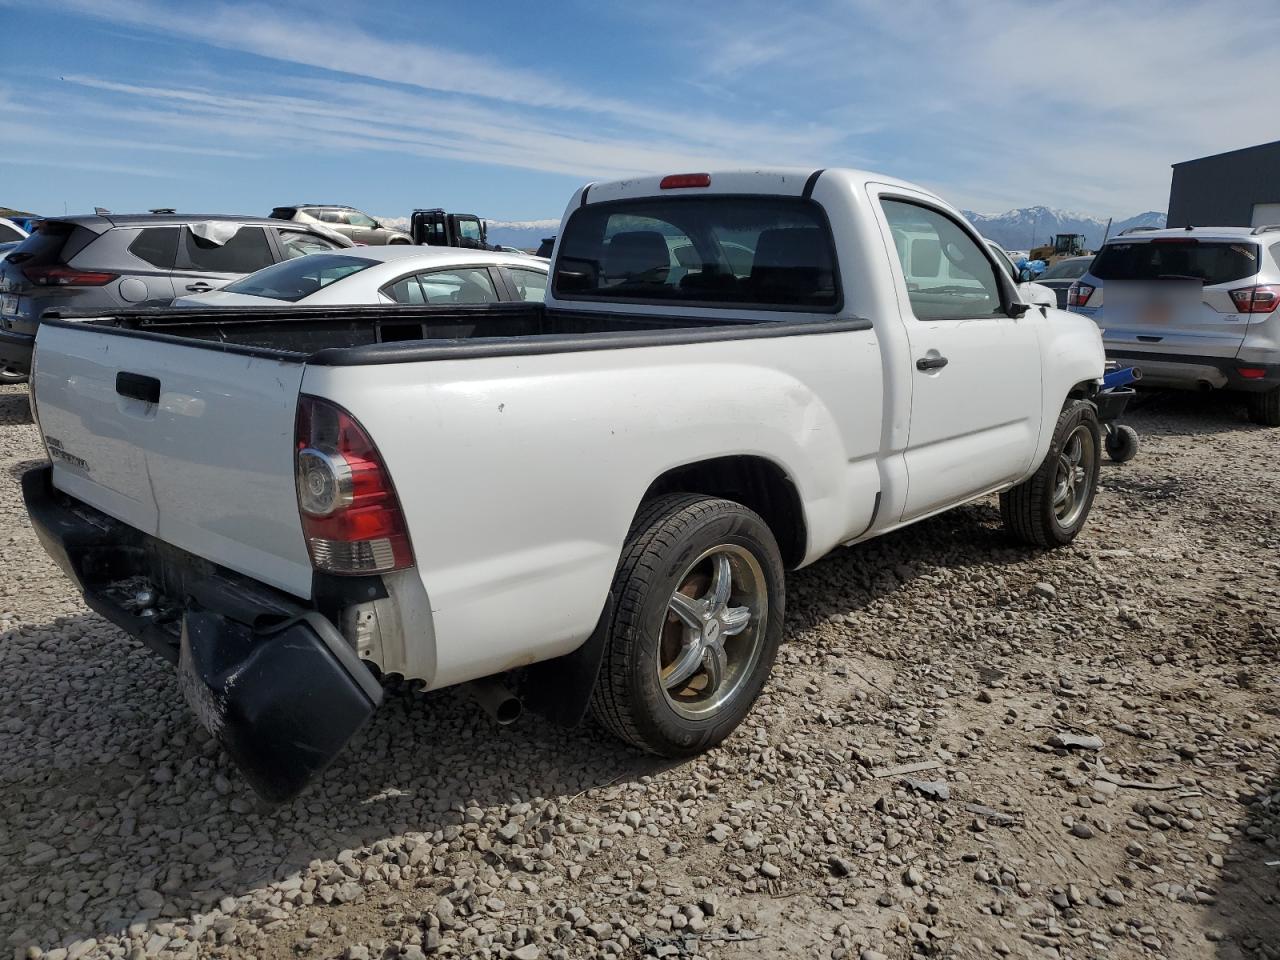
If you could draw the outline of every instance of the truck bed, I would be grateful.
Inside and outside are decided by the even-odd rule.
[[[870,328],[870,322],[859,318],[785,321],[740,317],[726,319],[612,312],[549,310],[541,303],[445,307],[411,306],[241,307],[206,310],[175,308],[101,314],[49,313],[41,322],[57,325],[90,326],[99,331],[166,340],[198,340],[224,351],[325,365],[353,365],[511,354],[531,354],[803,334]]]

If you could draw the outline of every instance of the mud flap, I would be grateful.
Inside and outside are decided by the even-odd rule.
[[[266,630],[252,628],[211,612],[192,610],[183,619],[178,677],[186,699],[202,724],[218,739],[258,795],[273,804],[294,798],[329,765],[355,732],[367,722],[383,697],[381,686],[329,621],[315,611]]]

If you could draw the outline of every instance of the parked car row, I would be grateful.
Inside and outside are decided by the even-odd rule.
[[[546,262],[525,255],[410,244],[409,238],[383,240],[384,246],[356,246],[369,239],[352,208],[301,207],[276,209],[277,215],[293,210],[293,219],[159,213],[132,215],[109,214],[48,218],[0,260],[0,382],[19,382],[28,376],[37,322],[47,312],[107,312],[177,303],[182,306],[309,301],[356,304],[403,303],[475,303],[540,299],[546,284]],[[325,218],[330,210],[341,210],[346,220],[336,225]],[[308,256],[328,253],[330,260],[313,263]],[[234,288],[206,302],[200,300],[230,286]],[[368,217],[372,230],[389,232]],[[341,250],[346,258],[332,259]]]

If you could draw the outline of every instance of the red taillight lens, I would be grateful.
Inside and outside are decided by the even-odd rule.
[[[1250,287],[1233,290],[1229,293],[1237,311],[1241,313],[1272,313],[1280,303],[1280,285],[1258,285]]]
[[[660,189],[675,189],[705,187],[710,187],[711,177],[706,173],[693,173],[689,174],[670,175],[663,177],[660,183]]]
[[[1252,367],[1238,367],[1237,372],[1243,379],[1263,379],[1267,374],[1266,368]]]
[[[318,398],[303,395],[299,400],[296,424],[295,471],[299,512],[312,563],[317,569],[336,574],[359,574],[380,573],[412,566],[413,556],[403,515],[388,473],[375,446],[359,423],[341,407]]]
[[[1068,290],[1067,299],[1068,306],[1086,306],[1095,288],[1090,285],[1077,282],[1073,282]]]
[[[78,270],[64,265],[47,265],[45,266],[28,266],[22,267],[23,274],[33,283],[44,286],[101,286],[109,283],[117,278],[117,274],[107,272]]]

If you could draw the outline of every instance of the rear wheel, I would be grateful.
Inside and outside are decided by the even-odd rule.
[[[7,384],[16,384],[24,382],[28,379],[27,373],[10,366],[4,365],[0,365],[0,385]]]
[[[1248,394],[1248,409],[1249,419],[1254,423],[1271,427],[1280,426],[1280,388],[1274,388],[1265,392]]]
[[[1000,496],[1003,523],[1013,535],[1024,542],[1038,547],[1056,547],[1065,545],[1074,540],[1086,522],[1096,492],[1101,453],[1101,430],[1095,407],[1089,401],[1070,401],[1059,416],[1050,450],[1041,466],[1032,477]]]
[[[639,748],[664,756],[684,756],[706,750],[726,737],[749,712],[771,670],[781,638],[784,607],[784,575],[778,547],[768,526],[752,511],[732,501],[676,493],[656,499],[643,508],[630,531],[614,581],[615,612],[591,706],[598,720],[614,734]]]

